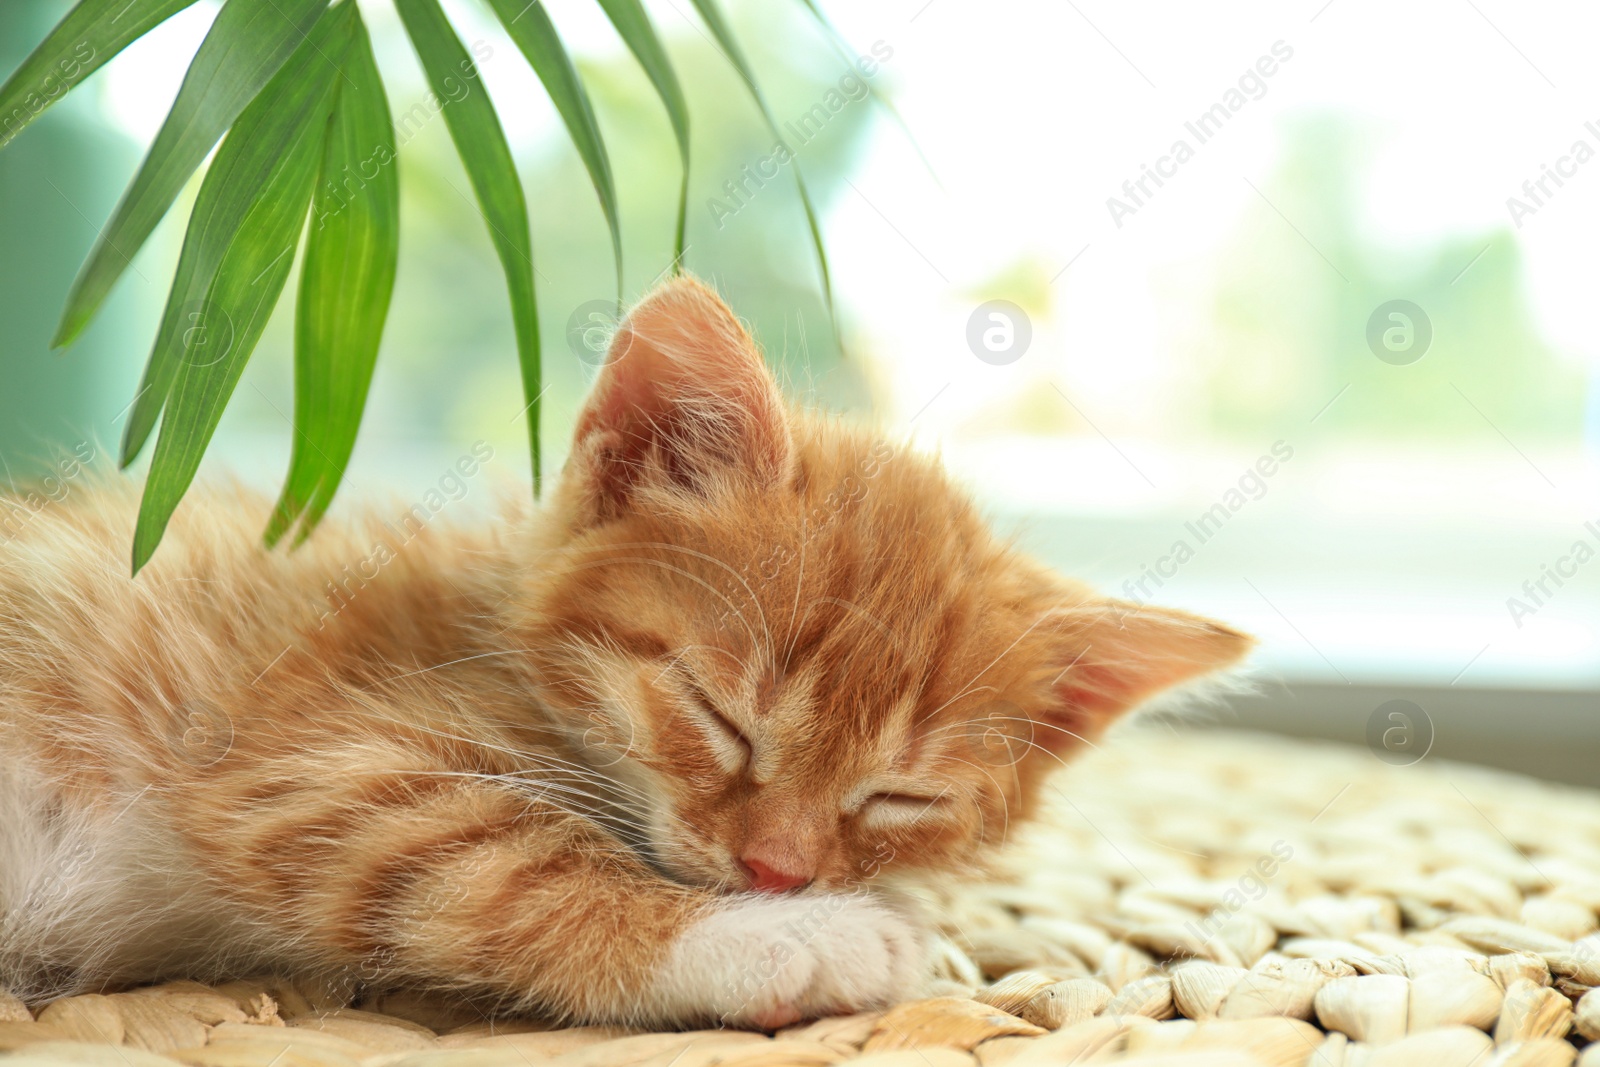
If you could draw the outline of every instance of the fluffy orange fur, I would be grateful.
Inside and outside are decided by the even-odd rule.
[[[403,548],[377,519],[328,524],[294,553],[263,551],[252,536],[268,504],[243,491],[208,491],[180,510],[155,561],[131,581],[124,561],[137,490],[108,481],[41,510],[0,549],[0,982],[34,997],[164,976],[212,977],[265,969],[323,973],[357,985],[450,987],[579,1020],[760,1025],[880,1004],[915,990],[924,943],[915,915],[886,889],[905,873],[971,867],[1031,810],[1041,778],[1119,715],[1158,691],[1235,663],[1249,639],[1199,617],[1107,600],[1001,544],[932,460],[786,406],[747,333],[711,290],[679,279],[653,292],[623,323],[577,428],[572,454],[548,503],[483,529],[427,525]],[[329,606],[327,584],[356,560],[376,573]]]

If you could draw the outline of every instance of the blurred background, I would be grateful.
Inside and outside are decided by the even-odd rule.
[[[818,272],[788,165],[771,179],[772,137],[685,0],[649,2],[690,96],[695,159],[686,261],[748,319],[792,395],[937,450],[1023,546],[1112,593],[1211,613],[1261,635],[1256,694],[1211,713],[1214,721],[1367,743],[1386,762],[1463,758],[1600,785],[1600,333],[1593,316],[1600,209],[1600,77],[1586,50],[1600,32],[1600,10],[1576,3],[1299,1],[1228,4],[917,0],[822,4],[871,77],[833,50],[799,2],[729,3],[780,124],[824,113],[792,147],[817,201],[833,269],[842,352],[820,296]],[[63,354],[47,345],[72,276],[158,127],[217,5],[203,0],[131,48],[0,152],[0,460],[15,481],[45,475],[62,451],[114,448],[169,285],[193,188],[138,259],[84,340]],[[363,499],[415,499],[480,438],[495,447],[494,482],[526,478],[525,429],[503,277],[447,133],[387,0],[363,0],[401,134],[402,252],[397,292],[355,461],[333,516]],[[530,199],[547,378],[545,448],[554,471],[597,358],[593,315],[614,295],[608,238],[589,181],[532,72],[477,0],[446,0],[507,128]],[[592,0],[547,3],[589,81],[619,181],[630,300],[669,268],[679,170],[661,105]],[[206,465],[276,489],[290,449],[292,300],[284,300],[236,394]],[[65,0],[7,0],[0,8],[0,71],[9,72],[69,7]]]

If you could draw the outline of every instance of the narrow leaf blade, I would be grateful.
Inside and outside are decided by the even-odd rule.
[[[783,140],[781,131],[755,79],[753,71],[731,27],[715,0],[691,0],[716,42],[747,88],[769,129],[779,141]],[[838,330],[834,306],[830,272],[818,218],[798,162],[794,160],[792,167],[816,253],[824,302],[835,328],[836,339]]]
[[[932,179],[943,188],[938,175],[906,121],[890,99],[873,88],[869,81],[864,80],[868,92],[874,101],[899,128]],[[848,65],[854,66],[858,61],[847,41],[827,17],[816,0],[800,0],[810,13],[830,43],[836,54]],[[874,55],[878,55],[876,43],[873,48]]]
[[[24,127],[134,41],[181,10],[193,5],[193,0],[89,0],[83,0],[75,6],[0,87],[0,147],[4,147]]]
[[[71,289],[52,347],[69,345],[88,324],[119,277],[217,141],[303,42],[329,0],[227,0],[191,63],[177,97],[142,166],[98,238]]]
[[[276,76],[249,105],[219,150],[198,195],[178,269],[182,288],[175,284],[151,362],[165,364],[171,392],[135,529],[132,566],[136,574],[149,560],[188,487],[287,278],[304,223],[327,126],[337,62],[349,41],[353,3],[331,8]],[[197,309],[180,317],[175,307]]]
[[[124,430],[120,461],[124,467],[132,463],[144,446],[159,419],[180,365],[195,358],[192,349],[225,343],[226,325],[207,321],[206,292],[227,245],[215,235],[236,232],[253,206],[247,198],[226,195],[226,190],[208,174],[185,237],[173,283],[151,353]],[[241,115],[212,166],[225,163],[247,177],[268,172],[275,145],[289,136],[284,128],[270,128],[269,116],[264,113],[274,100],[284,99],[295,81],[325,77],[331,67],[320,43],[329,31],[324,22],[291,55]]]
[[[680,154],[682,176],[674,248],[674,272],[680,271],[684,252],[690,169],[689,111],[680,85],[667,54],[640,0],[598,0],[609,19],[652,83],[669,117]]]
[[[522,0],[488,0],[504,27],[532,66],[561,117],[571,139],[591,178],[610,231],[616,267],[619,300],[622,286],[622,251],[617,199],[609,161],[588,94],[566,49],[540,0],[524,5]]]
[[[477,199],[506,276],[525,398],[535,494],[540,486],[540,427],[542,372],[530,225],[525,197],[503,129],[474,64],[435,0],[394,0],[434,93],[453,102],[442,112]],[[460,96],[458,74],[477,85],[472,91]]]
[[[299,519],[296,544],[307,537],[325,513],[345,474],[356,440],[393,291],[399,251],[399,190],[392,119],[366,27],[355,13],[353,38],[341,64],[344,78],[334,82],[334,102],[312,207],[296,314],[295,375],[295,435],[288,477],[264,537],[270,547]]]

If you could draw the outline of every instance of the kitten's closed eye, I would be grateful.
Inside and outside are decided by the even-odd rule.
[[[689,683],[687,689],[691,704],[699,714],[697,716],[719,762],[728,773],[735,774],[749,767],[754,759],[753,746],[740,728],[723,714],[699,686]]]
[[[886,823],[905,823],[945,814],[951,802],[945,792],[927,795],[907,792],[888,791],[871,794],[862,803],[858,813],[866,820]]]

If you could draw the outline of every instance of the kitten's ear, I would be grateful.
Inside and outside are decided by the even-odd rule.
[[[1039,740],[1053,745],[1072,741],[1067,732],[1091,739],[1118,717],[1163,691],[1237,664],[1253,647],[1255,639],[1207,619],[1177,610],[1108,599],[1072,610],[1074,616],[1090,611],[1088,626],[1074,630],[1060,674],[1051,680],[1044,725],[1058,729],[1042,731]]]
[[[661,285],[632,309],[618,328],[597,382],[577,421],[572,457],[567,476],[579,497],[581,510],[594,521],[625,512],[631,498],[645,487],[664,487],[706,494],[732,479],[765,486],[784,482],[793,471],[793,449],[784,402],[753,340],[714,291],[692,278],[680,277]]]

